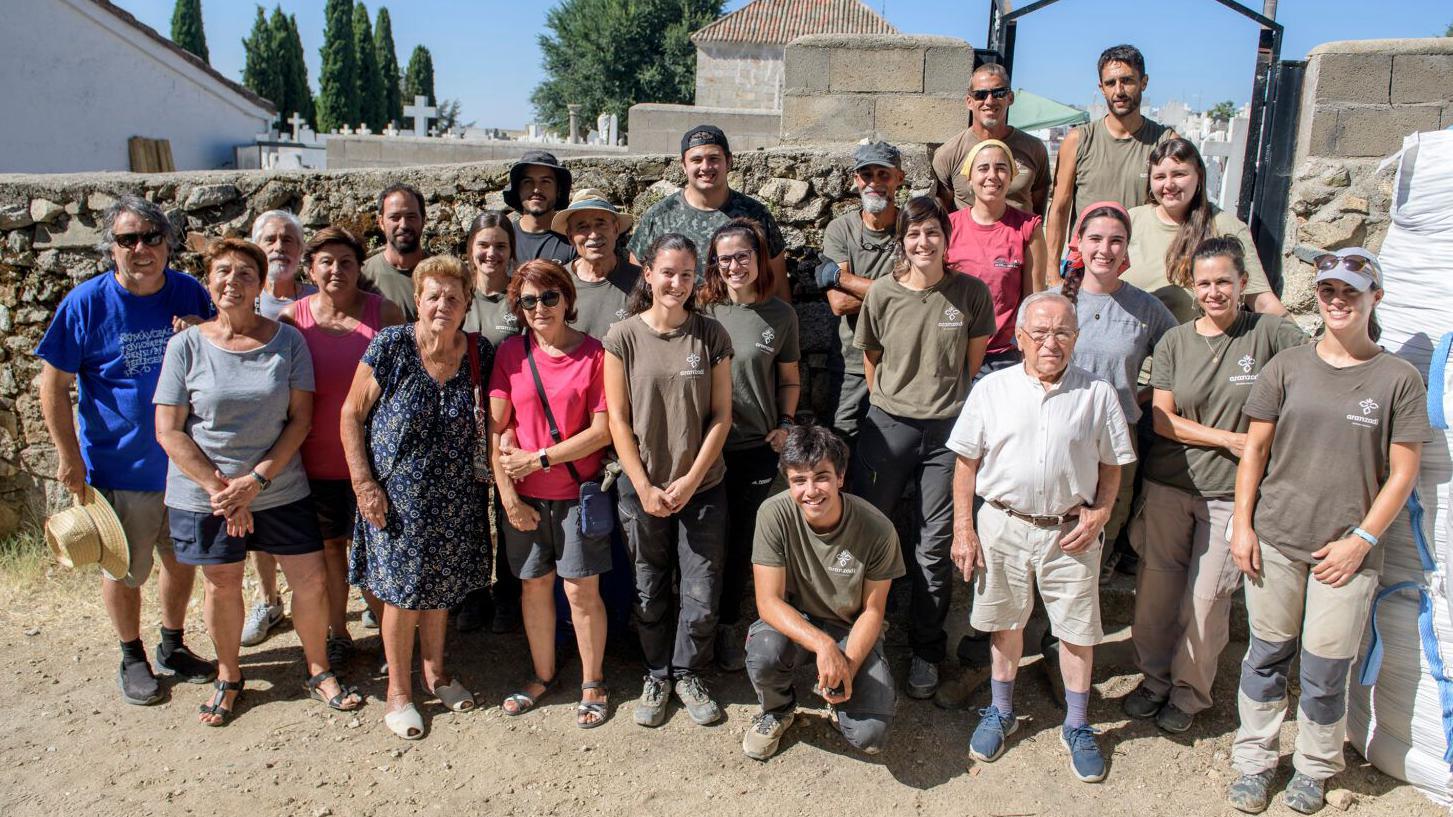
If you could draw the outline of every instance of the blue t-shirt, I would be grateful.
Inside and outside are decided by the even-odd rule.
[[[165,285],[158,292],[145,296],[132,295],[117,282],[113,272],[102,273],[75,287],[62,301],[35,354],[57,369],[78,376],[79,441],[88,483],[98,488],[140,491],[162,491],[166,485],[167,457],[155,438],[155,409],[152,402],[167,344],[173,334],[172,321],[175,317],[211,315],[212,307],[207,290],[192,276],[167,268]]]

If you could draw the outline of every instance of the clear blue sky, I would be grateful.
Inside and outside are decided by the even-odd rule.
[[[1212,0],[1063,0],[1020,21],[1014,84],[1071,104],[1086,104],[1096,99],[1094,65],[1100,50],[1119,41],[1135,43],[1146,53],[1151,81],[1147,97],[1155,105],[1174,97],[1200,108],[1228,98],[1241,104],[1249,98],[1257,26]],[[532,0],[396,0],[389,5],[399,60],[404,64],[415,45],[425,44],[433,54],[438,96],[461,99],[464,120],[490,127],[517,128],[534,119],[528,96],[542,77],[537,42],[550,2]],[[1453,19],[1453,3],[1444,0],[1281,0],[1277,17],[1287,27],[1282,57],[1299,60],[1315,45],[1332,40],[1441,35]],[[982,46],[986,36],[988,0],[865,0],[903,32],[956,36]],[[245,0],[203,0],[203,15],[212,64],[226,75],[240,80],[243,58],[241,41],[250,31],[256,4]],[[280,3],[285,13],[296,14],[309,65],[309,79],[317,89],[324,0],[270,0],[265,9]],[[167,36],[174,0],[112,0]],[[728,0],[727,10],[741,8],[748,0]],[[369,11],[376,15],[379,3],[369,2]],[[1260,0],[1249,0],[1260,11]]]

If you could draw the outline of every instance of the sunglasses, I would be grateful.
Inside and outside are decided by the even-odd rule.
[[[1353,273],[1366,275],[1372,278],[1375,284],[1380,282],[1380,271],[1376,264],[1370,259],[1359,256],[1340,257],[1330,252],[1316,257],[1313,262],[1318,272],[1329,272],[1341,268]]]
[[[520,309],[527,311],[531,311],[542,305],[548,308],[553,308],[561,302],[562,294],[556,290],[547,290],[537,295],[525,295],[520,297],[517,302]]]
[[[1006,98],[1010,91],[1006,86],[992,89],[980,89],[971,91],[970,96],[977,101],[983,101],[992,96],[994,99],[999,100]]]
[[[147,246],[154,247],[160,245],[164,239],[164,234],[160,231],[150,231],[143,233],[131,233],[117,234],[113,236],[114,243],[128,250],[134,249],[139,243],[143,243]]]

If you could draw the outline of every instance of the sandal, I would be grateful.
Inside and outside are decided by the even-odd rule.
[[[557,684],[559,678],[558,670],[554,678],[546,681],[535,676],[526,682],[526,685],[537,684],[543,688],[537,696],[531,696],[522,690],[511,694],[502,702],[501,709],[509,716],[519,716],[535,708],[539,700],[544,698]],[[516,708],[512,711],[504,705],[514,702]]]
[[[351,695],[358,695],[357,688],[346,685],[338,681],[340,692],[329,699],[321,689],[322,684],[328,680],[338,680],[335,673],[330,670],[326,670],[309,678],[305,683],[305,690],[309,697],[322,702],[334,710],[343,711],[352,711],[358,709],[363,703],[360,695],[358,702],[351,706],[345,706],[344,701]]]
[[[384,717],[385,724],[395,735],[406,740],[417,740],[423,737],[424,731],[422,717],[414,704],[410,702],[398,710],[386,713]]]
[[[231,721],[245,685],[245,679],[240,679],[236,681],[226,681],[218,679],[214,685],[216,690],[210,704],[199,704],[199,714],[215,716],[219,718],[217,722],[201,721],[203,725],[214,727],[225,726]],[[233,706],[230,708],[222,706],[226,693],[231,691],[237,692],[233,699]]]
[[[448,709],[455,712],[462,712],[472,710],[475,706],[474,694],[455,679],[446,684],[437,686],[431,690],[425,687],[425,691],[434,696]]]
[[[582,698],[577,707],[576,718],[576,726],[583,729],[591,729],[599,726],[607,720],[609,699],[607,684],[603,681],[588,681],[581,684]],[[597,702],[584,700],[583,693],[587,690],[600,690],[603,700]]]

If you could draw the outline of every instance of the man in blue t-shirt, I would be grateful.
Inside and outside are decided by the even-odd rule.
[[[186,607],[193,590],[195,569],[174,560],[163,498],[168,461],[155,436],[155,411],[152,401],[167,343],[179,321],[196,322],[212,312],[206,289],[191,276],[166,268],[176,230],[155,203],[125,194],[104,215],[104,241],[115,268],[78,285],[62,301],[35,354],[44,361],[40,384],[42,414],[58,453],[57,479],[72,493],[82,497],[88,484],[102,493],[116,511],[128,540],[129,570],[123,577],[103,573],[102,598],[121,643],[122,658],[117,681],[124,701],[142,706],[157,703],[163,697],[140,638],[141,587],[151,571],[153,550],[160,554],[161,640],[157,647],[157,671],[193,683],[209,683],[216,675],[215,664],[196,657],[182,642]],[[78,384],[78,434],[68,393],[72,383]]]

